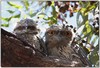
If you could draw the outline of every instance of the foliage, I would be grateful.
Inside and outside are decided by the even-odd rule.
[[[89,13],[92,13],[93,15],[94,16],[100,14],[95,10],[97,9],[99,5],[98,1],[54,1],[38,2],[38,5],[41,6],[37,11],[33,9],[35,8],[33,7],[34,8],[30,8],[34,3],[36,1],[31,1],[23,0],[25,1],[20,1],[23,5],[24,6],[16,4],[12,2],[7,2],[9,6],[16,8],[20,13],[14,15],[15,12],[17,11],[9,10],[6,11],[10,13],[11,14],[12,14],[9,18],[1,17],[1,19],[7,22],[8,22],[13,18],[19,18],[19,20],[22,16],[22,18],[26,18],[28,17],[32,18],[36,17],[38,19],[43,19],[45,23],[50,25],[50,26],[54,24],[58,24],[59,21],[62,21],[62,23],[64,25],[66,24],[64,23],[63,22],[67,22],[66,23],[68,26],[68,22],[66,20],[67,16],[67,12],[68,12],[71,14],[68,16],[73,17],[75,12],[76,14],[77,12],[76,20],[77,24],[77,28],[72,26],[71,24],[70,26],[74,31],[76,34],[77,38],[75,38],[78,45],[82,47],[86,52],[89,60],[94,66],[97,66],[99,58],[98,52],[99,48],[99,44],[98,43],[95,47],[94,45],[98,39],[99,35],[99,18],[97,17],[95,17],[91,19],[87,18],[89,17]],[[78,28],[79,30],[82,26],[83,28],[82,32],[79,32],[82,34],[77,34]],[[9,26],[9,22],[8,24],[3,23],[5,24],[3,24],[1,25],[7,27]],[[80,19],[80,15],[81,16],[83,20],[81,23]],[[22,15],[22,11],[26,12],[24,13],[26,14]],[[49,16],[48,14],[49,12]],[[52,10],[49,10],[50,9]],[[87,47],[88,46],[90,47]]]

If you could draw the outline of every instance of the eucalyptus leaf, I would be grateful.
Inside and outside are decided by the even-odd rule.
[[[85,35],[90,32],[90,28],[87,27],[89,27],[88,22],[89,21],[86,21],[83,31],[84,36]]]
[[[1,24],[1,26],[5,27],[9,27],[9,24]]]
[[[10,21],[12,17],[6,18],[2,17],[1,19],[7,22],[9,22]]]
[[[36,16],[37,12],[33,13],[30,13],[29,16],[32,17]]]
[[[92,32],[93,29],[91,25],[90,25],[88,20],[87,22],[86,20],[85,25],[82,32],[84,35],[82,38],[88,37],[88,42],[90,42],[90,40],[93,34],[93,30]]]
[[[15,11],[10,10],[6,10],[10,13],[13,14]]]
[[[26,9],[27,10],[28,10],[29,4],[27,0],[24,0],[23,3]]]
[[[2,17],[1,19],[8,22],[8,19],[10,18],[6,18]]]
[[[99,59],[98,51],[99,49],[99,45],[97,45],[93,51],[93,53],[92,51],[90,55],[89,56],[89,61],[93,64],[95,65]]]
[[[18,15],[14,15],[13,18],[20,18],[20,14],[16,14]]]
[[[55,17],[57,17],[57,13],[55,8],[56,7],[52,6],[53,12],[52,10],[52,15]]]
[[[43,17],[48,16],[44,13],[41,13],[37,15],[41,18],[45,18]]]
[[[18,9],[22,8],[22,6],[11,2],[7,2],[9,5],[13,7]]]

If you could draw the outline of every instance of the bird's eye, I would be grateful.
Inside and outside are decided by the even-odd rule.
[[[72,33],[70,31],[66,31],[65,34],[67,36],[72,36]]]
[[[66,36],[72,36],[72,33],[69,31],[61,31],[61,35]]]
[[[28,26],[27,29],[34,30],[37,28],[34,26]]]
[[[24,30],[26,28],[23,26],[18,26],[20,27],[17,27],[13,30]]]
[[[50,30],[49,32],[48,30],[48,34],[52,35],[56,33],[55,32],[54,30]]]
[[[66,35],[70,35],[70,33],[68,32],[66,32]]]

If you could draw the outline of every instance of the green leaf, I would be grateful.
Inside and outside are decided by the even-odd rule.
[[[33,13],[29,15],[32,17],[34,16],[38,13]]]
[[[19,5],[11,2],[7,2],[9,5],[13,7],[19,9],[23,7]]]
[[[86,21],[85,26],[83,30],[83,33],[84,35],[90,32],[91,30],[91,28],[88,22],[89,21]]]
[[[5,27],[9,27],[9,24],[1,24],[1,26]]]
[[[8,18],[4,18],[2,17],[1,19],[8,22]]]
[[[32,10],[30,10],[28,14],[31,18],[32,17],[36,15],[37,13],[36,11],[34,14]]]
[[[47,18],[51,21],[47,23],[50,25],[57,24],[57,22],[56,18],[52,17]]]
[[[99,45],[97,45],[93,51],[93,53],[92,51],[90,55],[89,56],[89,61],[93,63],[91,64],[95,64],[94,65],[98,62],[99,58],[98,52],[99,48]]]
[[[97,7],[94,5],[89,5],[84,12],[84,15],[88,15],[88,13],[93,9]]]
[[[38,15],[39,18],[44,18],[45,15]]]
[[[43,18],[47,15],[45,13],[41,13],[39,14],[38,15],[39,18]]]
[[[52,11],[53,9],[52,14],[54,16],[50,17],[47,17],[49,18],[44,20],[49,20],[51,21],[47,23],[50,25],[55,24],[57,24],[57,13],[55,9],[54,5],[52,5]]]
[[[26,9],[27,10],[28,10],[29,4],[27,0],[24,0],[23,3]]]
[[[52,15],[56,18],[57,17],[57,13],[55,8],[56,7],[52,6],[53,12],[52,10]]]
[[[16,14],[18,15],[14,15],[13,18],[20,18],[20,14]]]
[[[86,21],[85,25],[87,30],[87,33],[91,32],[92,28],[91,30],[91,24],[90,26],[89,21]]]
[[[90,26],[89,21],[86,21],[84,28],[82,33],[85,35],[81,38],[89,37],[88,39],[88,43],[89,42],[93,34],[93,33],[92,29],[93,31],[91,24]]]
[[[82,7],[80,11],[82,14],[83,15],[85,16],[88,15],[88,14],[91,10],[96,8],[97,4],[97,2],[92,4],[92,6],[89,1],[85,2],[80,2],[82,1],[79,2],[81,6]]]
[[[54,2],[53,0],[51,5],[54,6]]]
[[[48,18],[43,18],[44,20],[48,20]]]
[[[83,15],[84,11],[86,11],[86,8],[81,8],[80,12],[81,12],[83,16],[84,14]]]
[[[10,10],[6,10],[10,13],[13,14],[15,11]]]
[[[9,22],[10,21],[12,17],[6,18],[2,17],[1,19],[7,22]]]

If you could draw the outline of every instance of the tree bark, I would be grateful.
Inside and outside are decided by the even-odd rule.
[[[80,64],[74,64],[73,66],[73,63],[68,61],[65,62],[64,60],[61,60],[57,58],[52,58],[44,56],[43,55],[42,53],[37,50],[33,49],[35,48],[30,49],[32,48],[26,48],[26,46],[29,46],[27,43],[23,42],[14,35],[13,34],[6,31],[2,29],[1,30],[1,66],[4,67],[72,67],[72,66],[76,67],[80,67],[83,65],[79,63]],[[34,52],[36,53],[33,53]]]

